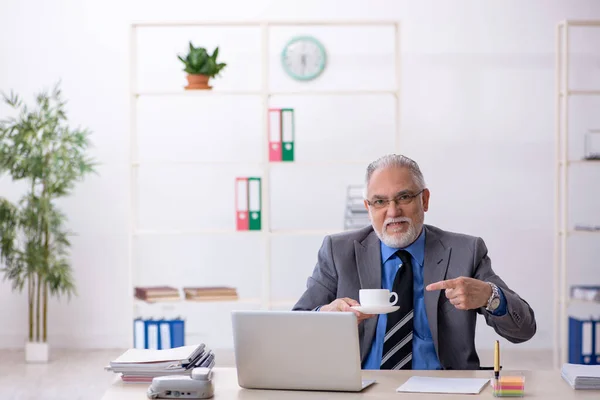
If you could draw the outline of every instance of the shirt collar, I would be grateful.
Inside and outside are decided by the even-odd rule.
[[[412,243],[408,246],[401,249],[408,251],[411,255],[414,260],[422,267],[424,260],[425,238],[425,230],[423,226],[421,233],[417,239]],[[396,253],[400,249],[387,246],[387,245],[380,241],[381,246],[381,250],[382,262],[384,263]]]

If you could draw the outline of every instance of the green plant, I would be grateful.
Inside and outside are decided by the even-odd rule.
[[[27,286],[29,323],[29,341],[47,342],[47,317],[49,296],[77,295],[71,267],[68,259],[70,243],[67,237],[71,235],[65,228],[66,216],[56,206],[56,200],[71,193],[76,182],[82,180],[85,175],[94,171],[94,163],[85,153],[89,143],[87,130],[69,128],[58,83],[50,94],[42,92],[36,96],[36,107],[28,107],[19,96],[12,93],[8,96],[2,92],[3,100],[15,111],[16,116],[0,121],[0,173],[8,173],[14,181],[25,181],[27,189],[19,201],[15,204],[0,196],[0,266],[6,280],[11,280],[13,290],[20,292]]]
[[[210,56],[205,48],[198,47],[194,47],[191,41],[189,43],[189,51],[185,58],[178,54],[178,59],[182,61],[185,66],[184,71],[190,74],[198,74],[213,77],[218,75],[226,65],[225,63],[218,63],[217,60],[219,49],[217,46]]]

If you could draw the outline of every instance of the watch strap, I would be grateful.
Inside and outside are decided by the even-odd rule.
[[[490,297],[487,302],[486,310],[490,311],[490,312],[495,310],[491,306],[494,299],[498,298],[499,299],[500,297],[498,288],[494,283],[490,282],[485,282],[490,285],[492,289],[492,293]]]

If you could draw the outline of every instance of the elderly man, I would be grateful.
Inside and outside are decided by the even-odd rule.
[[[474,342],[477,314],[483,314],[487,323],[501,336],[514,343],[526,342],[536,333],[536,323],[534,313],[528,303],[512,290],[493,272],[485,243],[481,238],[446,231],[424,224],[424,214],[428,209],[430,194],[417,163],[403,155],[387,155],[371,163],[367,168],[365,202],[373,226],[325,237],[318,254],[318,261],[307,283],[307,288],[293,309],[300,310],[337,311],[354,312],[358,318],[362,369],[478,369],[480,365]],[[398,293],[400,309],[386,314],[372,315],[363,314],[350,307],[360,305],[357,301],[360,289],[383,289]]]

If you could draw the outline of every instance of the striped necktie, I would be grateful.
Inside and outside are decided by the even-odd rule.
[[[397,293],[398,297],[397,305],[401,307],[397,311],[387,314],[387,323],[380,369],[412,369],[412,355],[413,321],[414,309],[413,302],[413,273],[410,253],[404,250],[399,250],[396,254],[401,258],[402,264],[396,274],[392,288],[392,291]]]

